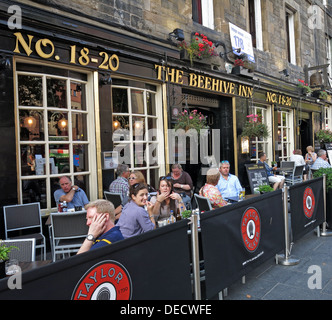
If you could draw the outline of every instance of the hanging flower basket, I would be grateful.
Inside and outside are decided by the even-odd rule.
[[[312,90],[308,84],[304,82],[306,81],[299,79],[297,80],[301,83],[299,84],[298,85],[298,86],[300,90],[300,94],[303,95],[309,96],[311,94]]]
[[[189,112],[185,109],[180,115],[178,119],[178,123],[176,124],[174,130],[183,129],[186,131],[193,129],[197,131],[198,137],[199,135],[201,130],[210,128],[207,125],[206,120],[206,116],[196,110]]]
[[[179,46],[180,50],[186,52],[186,56],[182,54],[182,57],[188,56],[192,67],[195,59],[206,59],[218,55],[213,45],[212,41],[209,41],[207,37],[203,34],[200,34],[196,32],[190,43],[188,43],[184,40],[178,43],[178,48]]]
[[[258,115],[252,114],[247,116],[248,120],[245,125],[242,132],[241,136],[244,137],[254,138],[258,137],[259,138],[265,139],[270,136],[269,135],[269,131],[267,126],[261,122],[262,120]]]

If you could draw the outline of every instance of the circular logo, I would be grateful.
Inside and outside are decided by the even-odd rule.
[[[242,237],[244,244],[246,248],[249,252],[255,252],[258,247],[260,241],[261,233],[261,221],[260,216],[258,212],[255,208],[248,208],[244,213],[242,217],[241,224],[241,229]]]
[[[307,187],[304,192],[303,199],[303,205],[304,213],[307,218],[311,219],[313,215],[315,207],[315,199],[313,191],[310,187]]]
[[[128,272],[120,263],[113,261],[104,261],[95,265],[88,270],[80,280],[76,286],[72,295],[72,300],[130,300],[132,292],[132,284],[130,276]]]

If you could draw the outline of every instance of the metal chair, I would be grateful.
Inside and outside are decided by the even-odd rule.
[[[123,200],[122,198],[122,194],[118,193],[112,193],[108,191],[104,191],[104,195],[106,200],[111,201],[114,206],[114,208],[117,208],[121,204]]]
[[[13,246],[18,247],[12,249],[9,254],[9,259],[16,259],[20,262],[30,262],[35,261],[36,240],[35,238],[31,238],[29,239],[5,240],[1,241],[3,243],[7,245],[8,246]]]
[[[201,196],[197,194],[194,194],[195,200],[198,208],[200,212],[210,211],[213,210],[210,200],[208,198]]]
[[[53,261],[56,261],[56,254],[75,253],[78,251],[82,244],[88,232],[88,227],[86,224],[86,211],[78,211],[80,212],[68,213],[51,213],[52,247],[52,253]]]
[[[280,164],[280,171],[281,171],[285,174],[291,174],[293,171],[295,167],[295,162],[293,161],[281,161]]]
[[[26,204],[5,206],[3,208],[4,216],[5,232],[5,236],[6,240],[12,240],[34,238],[36,239],[36,248],[41,250],[42,256],[45,261],[46,257],[46,241],[44,236],[42,232],[42,226],[40,210],[40,206],[39,202]],[[17,234],[17,231],[20,231],[20,235],[13,235],[14,231]]]
[[[285,179],[285,183],[288,184],[293,185],[297,183],[301,183],[303,180],[303,171],[305,166],[303,165],[299,166],[295,166],[295,167],[292,174],[286,176]]]

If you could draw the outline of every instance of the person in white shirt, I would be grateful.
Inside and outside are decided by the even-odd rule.
[[[299,149],[297,149],[293,151],[293,155],[290,156],[290,161],[294,161],[295,162],[295,166],[300,166],[304,165],[304,169],[302,170],[304,171],[303,180],[306,180],[307,178],[307,173],[308,173],[306,169],[306,163],[302,154],[302,151]]]

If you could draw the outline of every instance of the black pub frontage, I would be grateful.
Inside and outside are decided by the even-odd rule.
[[[322,126],[326,106],[312,98],[299,96],[296,86],[261,74],[235,75],[212,69],[210,65],[199,63],[192,66],[180,58],[179,50],[168,42],[138,33],[133,36],[126,30],[97,23],[93,24],[22,5],[22,28],[11,30],[8,26],[9,15],[7,11],[12,2],[1,1],[0,6],[1,27],[0,34],[0,102],[1,106],[0,125],[2,141],[1,174],[1,206],[39,201],[44,215],[56,209],[53,193],[58,187],[59,176],[68,175],[85,190],[90,200],[101,198],[114,178],[114,167],[121,162],[129,164],[131,170],[139,170],[144,173],[147,183],[155,187],[160,176],[167,174],[173,161],[183,163],[184,169],[190,173],[197,187],[201,182],[201,168],[210,161],[228,160],[231,164],[231,172],[238,175],[242,184],[249,187],[243,164],[257,162],[259,151],[266,151],[269,161],[287,160],[295,148],[301,148],[303,153],[307,145],[314,145],[314,132]],[[173,129],[181,113],[185,110],[189,113],[194,111],[205,116],[208,127],[205,143],[196,143],[201,150],[196,161],[191,161],[190,147],[181,158],[179,149],[170,145],[169,129]],[[248,115],[257,115],[270,131],[268,137],[241,137]]]

